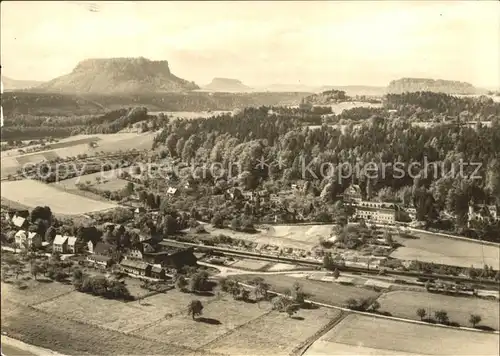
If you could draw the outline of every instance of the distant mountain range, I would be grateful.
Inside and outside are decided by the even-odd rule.
[[[201,88],[193,82],[177,77],[172,73],[166,60],[155,61],[140,57],[136,58],[114,58],[86,59],[77,64],[71,73],[58,77],[47,82],[16,80],[2,76],[3,87],[5,91],[22,90],[28,90],[34,92],[81,94],[129,94],[152,93],[182,93],[194,91],[203,91],[227,93],[259,92],[294,93],[319,93],[330,90],[338,90],[345,91],[348,96],[382,96],[388,93],[401,93],[409,91],[430,91],[464,95],[479,94],[486,94],[488,90],[475,88],[471,83],[447,80],[422,78],[403,78],[391,81],[387,87],[357,85],[339,86],[335,85],[311,86],[300,83],[292,84],[272,84],[265,86],[250,87],[237,79],[217,77]]]
[[[124,58],[88,59],[80,62],[71,73],[61,76],[40,85],[35,90],[40,91],[70,93],[76,93],[80,94],[89,93],[114,94],[119,93],[169,92],[183,92],[200,88],[196,84],[175,76],[171,72],[167,61],[154,61],[141,57],[138,58]]]
[[[15,90],[20,90],[35,87],[43,83],[43,82],[38,81],[24,80],[16,80],[2,75],[1,80],[3,85],[3,89],[8,91]]]

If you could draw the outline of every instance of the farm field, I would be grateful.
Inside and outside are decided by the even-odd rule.
[[[418,355],[498,355],[499,339],[497,334],[493,334],[438,327],[439,326],[424,325],[360,315],[352,314],[344,319],[331,330],[311,345],[304,356],[329,355],[409,355],[413,354]]]
[[[20,154],[17,149],[2,152],[1,167],[1,176],[6,177],[10,174],[15,174],[17,170],[25,163],[35,163],[45,159],[73,157],[82,154],[93,155],[97,152],[112,153],[120,150],[124,151],[132,149],[143,150],[151,149],[155,133],[153,132],[149,132],[140,134],[134,133],[101,134],[97,135],[80,135],[69,138],[63,142],[58,142],[59,145],[63,145],[63,147],[32,153]],[[98,146],[91,149],[87,143],[92,141],[96,141]]]
[[[224,114],[229,114],[233,112],[231,111],[210,111],[192,112],[184,111],[180,112],[166,111],[158,111],[156,112],[151,112],[148,114],[153,115],[157,115],[161,113],[169,117],[171,117],[185,119],[207,118],[212,116],[216,116]]]
[[[424,308],[429,316],[433,317],[434,312],[441,309],[447,311],[450,321],[457,322],[462,326],[466,326],[470,327],[469,320],[470,314],[477,314],[481,316],[482,320],[480,325],[491,327],[498,331],[499,327],[499,320],[500,310],[498,301],[483,300],[478,298],[458,297],[426,292],[394,291],[382,295],[378,300],[381,305],[380,311],[390,311],[393,316],[408,319],[421,320],[416,314],[417,308]]]
[[[1,190],[2,198],[30,207],[41,206],[50,206],[53,213],[58,213],[70,215],[77,215],[91,212],[111,209],[117,207],[117,205],[105,202],[95,200],[65,192],[48,185],[32,180],[20,180],[18,181],[5,181],[1,182]]]
[[[249,322],[225,336],[206,346],[208,350],[231,355],[288,355],[297,347],[298,347],[310,338],[319,330],[330,322],[334,321],[342,317],[341,311],[324,308],[309,310],[301,310],[297,313],[296,318],[290,318],[285,314],[273,311]]]
[[[84,184],[84,183],[88,182],[92,183],[90,184],[100,190],[107,190],[114,191],[123,189],[127,185],[128,181],[119,178],[120,173],[125,171],[128,172],[128,167],[122,170],[118,169],[93,173],[59,181],[60,182],[51,183],[51,185],[70,191],[73,190],[79,190],[77,186],[78,183]],[[98,184],[96,180],[97,177],[101,178],[102,182]]]
[[[293,284],[297,282],[302,285],[304,292],[309,295],[305,298],[318,302],[334,305],[343,305],[347,299],[351,298],[374,297],[378,297],[379,293],[362,287],[348,286],[330,282],[325,282],[310,280],[303,278],[295,278],[289,275],[277,274],[268,274],[264,275],[253,274],[255,275],[247,274],[233,277],[243,282],[250,280],[258,276],[264,278],[265,281],[271,285],[271,290],[276,292],[283,293],[288,289],[292,288]]]
[[[2,292],[2,311],[1,316],[2,332],[6,332],[9,336],[33,345],[50,349],[68,355],[142,354],[196,355],[195,351],[163,342],[153,341],[136,337],[132,335],[117,332],[78,322],[15,303],[5,298]]]
[[[272,311],[269,302],[251,302],[235,301],[230,295],[206,296],[187,294],[174,290],[144,298],[140,301],[125,303],[101,298],[73,291],[71,286],[53,282],[53,293],[41,283],[26,290],[16,290],[12,293],[2,293],[2,329],[10,336],[34,345],[69,354],[178,354],[201,355],[234,354],[236,344],[243,354],[268,353],[279,355],[287,354],[307,340],[325,325],[340,318],[341,312],[325,308],[300,310],[294,318]],[[195,321],[185,313],[185,307],[190,299],[200,299],[204,306],[203,315]],[[19,295],[27,293],[35,298],[28,298],[22,301],[18,300]],[[133,294],[138,294],[134,287],[130,289]]]
[[[157,294],[139,301],[135,301],[126,303],[118,301],[101,298],[75,291],[71,293],[49,301],[45,303],[38,304],[36,308],[57,316],[69,318],[76,321],[100,326],[105,328],[122,332],[131,332],[137,329],[146,327],[150,324],[163,319],[166,314],[175,314],[184,311],[187,304],[190,299],[188,295],[173,290],[163,294]],[[197,298],[205,302],[211,298]]]
[[[26,305],[33,305],[39,303],[71,293],[74,289],[72,285],[67,285],[50,281],[43,282],[32,280],[22,282],[29,288],[22,290],[18,289],[14,284],[1,282],[2,292],[2,296],[10,300],[14,300],[18,303]],[[14,280],[13,276],[10,280]]]
[[[148,328],[143,329],[135,334],[139,336],[149,337],[159,340],[167,340],[172,343],[180,346],[197,347],[204,348],[205,345],[219,338],[237,328],[261,316],[270,312],[270,303],[266,302],[256,303],[249,303],[242,301],[234,301],[232,297],[228,295],[224,295],[222,299],[213,301],[208,304],[205,304],[201,321],[193,321],[190,316],[183,313],[175,315],[170,318],[166,318]],[[193,296],[186,296],[184,302],[186,306],[190,299],[198,298]]]
[[[407,260],[417,260],[425,262],[432,262],[440,264],[468,267],[472,265],[478,268],[482,268],[485,263],[491,266],[498,266],[500,263],[500,247],[496,246],[461,240],[434,235],[430,233],[411,232],[415,236],[419,238],[411,239],[396,237],[396,241],[404,245],[395,250],[391,255],[391,257]],[[483,252],[484,254],[484,264],[483,261]]]

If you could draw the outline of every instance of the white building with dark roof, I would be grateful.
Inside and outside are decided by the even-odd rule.
[[[68,244],[68,236],[64,236],[59,234],[57,234],[54,239],[53,244],[53,252],[58,252],[62,254],[66,253],[67,252]]]

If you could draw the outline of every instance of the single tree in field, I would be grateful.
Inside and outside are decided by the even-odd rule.
[[[370,305],[370,310],[374,312],[377,312],[380,308],[381,307],[380,303],[376,300]]]
[[[340,275],[340,273],[338,269],[336,267],[335,270],[333,272],[333,277],[336,279],[338,279]]]
[[[21,265],[14,265],[13,271],[16,276],[16,279],[18,279],[19,273],[20,275],[23,271],[23,269]]]
[[[269,287],[269,285],[263,281],[259,281],[254,290],[255,297],[258,302],[263,299],[267,299]]]
[[[423,308],[418,308],[416,312],[417,316],[421,317],[420,318],[420,320],[424,320],[423,319],[426,315],[426,310]]]
[[[194,317],[202,314],[203,306],[200,300],[193,300],[188,304],[187,309],[187,313],[192,316],[193,321],[196,318]]]
[[[356,310],[358,307],[358,302],[357,300],[353,298],[348,298],[350,299],[346,300],[345,304],[348,309],[351,309]]]
[[[469,320],[469,321],[472,326],[472,327],[476,327],[476,325],[480,323],[482,319],[481,316],[480,316],[476,314],[471,314]]]
[[[31,266],[31,273],[36,281],[37,277],[37,275],[43,272],[42,271],[40,264],[36,263],[33,263]]]
[[[300,309],[300,305],[296,303],[291,303],[293,304],[290,304],[285,307],[285,311],[288,315],[290,317],[294,314]]]
[[[434,313],[436,320],[438,320],[438,322],[442,324],[446,324],[449,320],[448,316],[446,311],[442,310],[439,310]]]

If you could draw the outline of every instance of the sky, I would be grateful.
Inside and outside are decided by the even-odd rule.
[[[492,1],[366,1],[352,2],[334,1],[254,2],[250,1],[228,2],[163,2],[115,1],[87,2],[81,1],[41,2],[3,1],[1,5],[1,54],[2,74],[14,79],[33,80],[47,80],[71,72],[78,62],[87,58],[130,57],[144,57],[154,60],[168,60],[172,73],[203,86],[215,77],[236,78],[251,86],[274,84],[341,85],[365,85],[386,86],[391,80],[403,77],[422,77],[466,81],[480,87],[500,87],[500,2]]]

